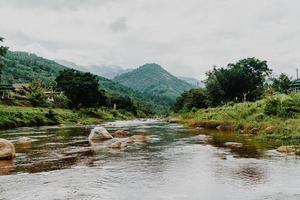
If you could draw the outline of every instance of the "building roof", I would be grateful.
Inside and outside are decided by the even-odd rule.
[[[300,87],[300,79],[295,80],[292,84],[291,87],[291,88]]]
[[[16,90],[22,90],[30,85],[28,84],[13,84],[13,88]]]
[[[12,90],[15,89],[11,86],[13,85],[5,84],[0,84],[0,91],[8,90]]]

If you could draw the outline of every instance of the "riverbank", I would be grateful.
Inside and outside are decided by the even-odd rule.
[[[239,134],[250,134],[255,135],[255,138],[264,141],[270,141],[285,145],[300,145],[300,94],[294,94],[292,95],[278,95],[266,98],[257,102],[253,102],[230,104],[215,108],[201,109],[194,112],[188,112],[173,114],[174,117],[178,118],[180,122],[199,129],[217,129],[223,131],[234,131]]]
[[[52,125],[62,125],[81,124],[85,125],[92,124],[97,124],[101,123],[105,121],[121,119],[119,120],[125,120],[135,118],[131,113],[123,112],[116,110],[110,110],[106,108],[88,109],[75,110],[63,109],[59,109],[39,108],[20,106],[16,106],[0,105],[0,129],[5,129],[21,127],[39,126]]]

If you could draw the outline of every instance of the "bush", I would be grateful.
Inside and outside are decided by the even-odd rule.
[[[267,98],[267,99],[265,103],[264,113],[268,115],[277,115],[280,109],[280,105],[281,103],[279,98],[275,97],[271,97]]]
[[[70,100],[63,94],[59,94],[61,95],[58,95],[54,97],[54,101],[53,103],[55,107],[60,108],[69,108],[70,102]]]
[[[264,113],[268,115],[272,115],[284,118],[288,118],[293,117],[298,114],[300,113],[300,95],[298,94],[293,94],[291,95],[279,95],[267,98],[265,102],[265,104]]]

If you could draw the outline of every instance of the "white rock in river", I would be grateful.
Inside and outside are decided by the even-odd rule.
[[[109,132],[103,127],[95,127],[95,128],[91,130],[91,132],[89,136],[89,140],[106,140],[111,139],[113,138]]]

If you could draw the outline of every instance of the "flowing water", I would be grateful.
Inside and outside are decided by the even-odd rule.
[[[148,133],[151,137],[149,143],[131,145],[124,149],[114,149],[90,144],[87,138],[93,126],[75,127],[55,127],[25,128],[0,132],[0,137],[11,140],[16,144],[17,156],[14,162],[0,161],[0,200],[9,200],[13,199],[30,200],[70,199],[75,200],[96,199],[107,200],[175,200],[179,199],[208,200],[273,200],[300,199],[300,162],[296,156],[286,156],[277,153],[273,150],[269,150],[271,146],[259,144],[250,138],[239,136],[232,133],[212,132],[207,132],[186,128],[180,125],[148,120],[149,121],[133,121],[109,123],[105,125],[110,132],[120,129],[127,130],[132,134],[141,133]],[[28,144],[17,144],[17,139],[24,136],[29,137],[34,141]]]

